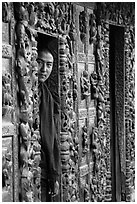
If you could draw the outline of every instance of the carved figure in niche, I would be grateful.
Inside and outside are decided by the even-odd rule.
[[[74,22],[72,21],[70,25],[69,35],[71,40],[74,41],[75,41],[77,36],[76,33],[76,28]]]
[[[52,94],[47,86],[46,81],[49,77],[52,71],[54,58],[53,57],[52,53],[46,48],[39,45],[38,50],[38,57],[37,61],[38,63],[38,72],[39,88],[40,106],[39,104],[40,122],[41,146],[41,160],[40,164],[41,170],[41,199],[43,203],[43,201],[47,201],[51,202],[52,196],[58,194],[59,188],[58,175],[59,177],[59,157],[58,142],[56,126],[55,121],[55,115],[58,115],[59,111],[59,98],[57,94],[58,93],[52,92]]]
[[[12,108],[12,102],[11,87],[11,77],[9,73],[5,73],[4,75],[3,73],[2,80],[2,116],[4,116],[9,113],[10,113],[10,112]]]
[[[22,52],[22,56],[26,57],[25,56],[25,44],[24,40],[26,35],[25,28],[24,24],[22,23],[18,23],[16,27],[16,31],[17,37],[18,45]]]
[[[2,182],[3,186],[1,187],[6,187],[7,189],[10,188],[10,180],[11,174],[10,176],[11,172],[12,164],[11,157],[12,159],[11,153],[7,150],[5,154],[3,155],[2,162],[2,178],[3,178]]]
[[[81,11],[83,12],[80,12],[79,19],[79,26],[80,34],[80,38],[83,43],[85,43],[86,37],[86,29],[87,17],[85,11]]]
[[[95,176],[95,174],[97,170],[97,158],[98,150],[97,146],[98,148],[97,144],[98,130],[95,126],[92,130],[92,132],[90,136],[90,150],[92,154],[92,158],[94,163],[93,168],[93,173]]]
[[[10,194],[11,190],[11,182],[12,178],[11,180],[12,166],[12,157],[11,153],[9,149],[10,147],[8,146],[6,151],[3,152],[2,159],[2,201],[5,202],[11,202]]]
[[[6,23],[10,20],[10,12],[9,5],[8,4],[10,3],[6,2],[2,2],[2,21]]]
[[[2,102],[3,106],[6,105],[12,106],[11,105],[11,101],[12,103],[11,98],[12,98],[10,94],[10,90],[11,84],[10,85],[11,81],[11,77],[10,74],[6,73],[2,76],[2,94],[3,98],[2,96]]]
[[[73,100],[75,101],[77,99],[78,93],[78,89],[77,91],[78,88],[76,78],[73,78]]]
[[[81,89],[82,97],[81,95],[82,99],[84,99],[88,96],[90,95],[89,90],[90,82],[89,84],[88,73],[85,69],[81,75],[80,81],[81,83]]]
[[[97,99],[98,97],[98,92],[97,83],[98,81],[97,74],[98,73],[94,72],[90,75],[90,79],[91,89],[90,87],[91,91],[91,99]]]
[[[96,25],[95,18],[96,18],[94,14],[90,14],[89,25],[89,42],[90,44],[93,43],[96,37],[97,33]]]
[[[82,144],[83,152],[83,156],[86,152],[87,154],[88,148],[88,140],[87,127],[85,126],[83,126],[82,131],[83,131],[82,134]]]

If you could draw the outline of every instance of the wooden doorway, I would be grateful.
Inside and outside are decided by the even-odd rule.
[[[110,25],[110,36],[109,34],[110,44],[109,62],[110,70],[110,100],[111,112],[110,116],[111,122],[111,162],[112,170],[111,168],[112,174],[112,200],[113,202],[122,200],[122,194],[124,186],[123,181],[123,175],[121,170],[123,165],[122,162],[125,162],[121,160],[125,145],[124,130],[124,27]]]

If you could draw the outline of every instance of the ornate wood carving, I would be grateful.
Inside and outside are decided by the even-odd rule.
[[[2,34],[3,32],[2,39],[2,147],[3,159],[2,164],[4,168],[4,171],[7,171],[9,175],[8,176],[6,183],[8,183],[8,185],[4,186],[2,189],[2,201],[5,202],[14,202],[18,201],[19,192],[18,191],[18,141],[16,125],[16,117],[15,119],[16,111],[16,103],[17,105],[15,90],[16,83],[14,83],[15,81],[14,82],[15,77],[13,69],[14,61],[14,39],[11,37],[13,36],[14,24],[13,3],[9,2],[3,2],[2,5]],[[4,182],[4,177],[3,180]]]
[[[95,53],[96,67],[95,71],[90,75],[91,91],[91,99],[96,100],[97,120],[96,126],[92,129],[91,138],[91,151],[93,164],[92,171],[93,177],[92,175],[90,179],[91,197],[91,201],[101,202],[104,201],[111,201],[111,177],[110,154],[110,126],[109,119],[110,107],[108,99],[109,97],[109,63],[108,65],[109,59],[109,44],[107,39],[109,35],[108,28],[107,24],[102,24],[101,26],[97,24],[96,47]]]
[[[91,15],[90,13],[89,20],[89,44],[94,43],[94,42],[96,39],[97,30],[96,27],[96,17],[94,13],[92,13]]]
[[[11,116],[13,109],[13,98],[11,90],[11,77],[10,73],[6,72],[4,74],[3,72],[2,81],[2,116],[3,120],[9,121],[11,120]]]
[[[82,100],[86,98],[90,95],[89,89],[90,85],[89,80],[88,71],[84,70],[82,74],[81,75],[80,81],[81,83],[81,96]]]
[[[87,26],[86,28],[87,24],[87,19],[86,12],[85,11],[81,11],[79,17],[79,24],[80,38],[83,43],[85,43],[87,31]]]
[[[35,184],[34,178],[39,179],[39,172],[35,172],[38,166],[40,145],[39,147],[38,122],[38,113],[37,106],[38,108],[37,89],[37,77],[36,75],[37,71],[36,56],[37,58],[36,49],[35,35],[32,31],[32,28],[38,31],[59,36],[59,68],[60,76],[61,110],[61,151],[63,195],[62,201],[77,201],[77,175],[78,139],[74,133],[74,129],[76,120],[75,113],[73,107],[73,98],[77,99],[77,87],[75,78],[73,78],[74,60],[73,44],[76,37],[72,14],[72,7],[71,3],[42,3],[34,2],[26,3],[14,3],[16,21],[17,49],[16,67],[19,90],[20,121],[21,156],[22,156],[21,168],[22,176],[22,201],[36,201],[40,199],[39,189]],[[35,162],[35,155],[38,155],[36,167],[34,166]],[[66,184],[69,180],[69,187],[66,191]],[[73,92],[73,87],[75,88]]]
[[[5,137],[5,139],[3,136],[2,143],[3,143],[2,146],[3,151],[2,152],[2,186],[3,190],[2,195],[3,193],[2,198],[3,202],[9,202],[13,201],[13,155],[12,142],[12,138],[10,135],[9,137]]]
[[[78,139],[77,137],[74,133],[74,129],[76,121],[76,118],[73,106],[73,100],[74,96],[76,101],[77,95],[77,87],[75,84],[75,91],[74,93],[72,88],[73,88],[75,81],[74,82],[72,75],[73,77],[72,67],[73,69],[73,63],[70,64],[70,58],[68,58],[68,54],[72,56],[71,52],[68,53],[68,43],[67,39],[63,37],[61,37],[59,46],[60,56],[59,63],[60,63],[61,85],[61,151],[62,173],[62,179],[63,201],[76,201],[77,199],[78,183],[77,184],[78,158]],[[70,44],[72,42],[70,41],[69,41]]]
[[[30,202],[36,201],[40,201],[40,169],[39,165],[40,159],[40,149],[39,122],[38,109],[39,111],[38,102],[38,92],[37,85],[38,87],[37,70],[37,61],[36,63],[37,55],[37,43],[35,39],[35,34],[28,26],[28,16],[23,3],[15,3],[14,5],[16,20],[16,35],[17,39],[16,44],[16,53],[17,51],[16,60],[16,69],[18,85],[19,114],[19,126],[20,148],[20,165],[21,183],[20,188],[21,186],[21,201]]]
[[[82,136],[82,147],[83,151],[82,152],[84,156],[86,152],[87,154],[88,148],[88,140],[87,127],[85,126],[83,126],[82,131],[83,129]]]
[[[97,5],[98,9],[97,16],[100,18],[97,20],[101,21],[99,20],[104,21],[104,20],[109,22],[112,23],[119,25],[130,25],[130,24],[134,25],[135,21],[135,3],[133,2],[116,2],[118,3],[112,2],[104,2],[102,3],[98,3]]]
[[[8,2],[2,2],[2,20],[4,23],[8,23],[11,19],[11,12],[10,3]]]
[[[59,80],[54,81],[55,72],[53,75],[53,79],[50,85],[55,90],[59,83],[61,103],[60,150],[62,172],[61,173],[61,201],[77,202],[82,200],[98,202],[111,201],[112,197],[110,153],[110,119],[109,80],[109,23],[126,26],[125,35],[126,82],[125,91],[125,124],[126,146],[126,201],[131,201],[134,190],[134,174],[135,170],[134,161],[134,142],[135,138],[134,131],[135,127],[134,118],[134,74],[133,70],[134,62],[134,28],[130,24],[134,25],[134,3],[126,3],[122,2],[118,3],[97,3],[97,7],[96,14],[92,9],[89,15],[87,7],[79,6],[77,11],[72,3],[56,2],[16,2],[14,5],[14,14],[16,21],[16,59],[15,63],[16,77],[18,84],[18,104],[19,108],[18,113],[19,120],[20,166],[21,181],[20,186],[21,190],[20,201],[25,202],[30,202],[40,201],[40,170],[39,166],[40,156],[39,115],[38,111],[37,66],[37,50],[36,33],[37,31],[51,35],[59,39],[59,58],[57,61],[59,68]],[[12,96],[9,86],[10,82],[10,78],[5,74],[2,79],[3,107],[13,107],[11,102]],[[3,9],[2,18],[5,23],[10,22],[10,7],[9,3],[3,3]],[[2,50],[3,57],[9,58],[12,56],[11,47],[4,44]],[[95,63],[95,67],[92,72],[89,67]],[[77,91],[80,87],[81,93],[80,99]],[[90,47],[93,56],[88,53]],[[2,116],[6,117],[4,111]],[[90,107],[94,104],[94,108]],[[76,44],[79,43],[79,48]]]
[[[12,46],[8,44],[2,44],[2,57],[7,58],[11,58],[12,56]]]
[[[135,40],[135,28],[132,26],[130,26],[125,29],[125,77],[126,75],[125,82],[125,126],[126,146],[126,189],[125,193],[126,201],[129,202],[134,202],[135,200]]]
[[[90,76],[90,87],[91,95],[91,99],[97,99],[98,98],[98,94],[97,81],[98,83],[97,73],[94,71]]]
[[[105,200],[107,201],[111,200],[111,184],[110,161],[110,141],[109,137],[110,133],[109,116],[110,109],[109,100],[109,69],[108,71],[109,63],[108,65],[109,59],[109,43],[108,45],[109,39],[109,23],[116,25],[120,25],[125,26],[125,37],[125,41],[126,45],[125,50],[125,56],[130,56],[132,56],[131,63],[128,57],[126,57],[125,61],[126,65],[125,75],[126,79],[125,90],[125,95],[128,97],[125,97],[125,104],[130,104],[130,96],[128,95],[129,91],[127,91],[128,84],[132,83],[130,91],[134,93],[134,70],[133,66],[134,62],[134,36],[134,3],[125,3],[122,2],[118,3],[101,3],[97,4],[97,17],[98,33],[102,34],[98,36],[98,44],[96,56],[97,64],[97,73],[99,82],[99,86],[104,93],[104,103],[102,100],[102,105],[104,105],[105,114],[102,115],[104,119],[103,126],[98,125],[98,133],[101,139],[101,135],[106,136],[104,145],[105,144],[104,148],[107,156],[105,160],[106,162],[106,167],[108,170],[106,176],[106,185]],[[132,157],[133,163],[128,161],[131,161],[131,157],[129,152],[130,146],[134,155],[134,145],[131,147],[131,145],[127,145],[125,151],[121,142],[118,143],[121,145],[121,166],[123,172],[125,172],[124,165],[125,167],[124,161],[126,161],[122,158],[126,157],[127,164],[126,171],[128,176],[134,168],[134,156]],[[128,123],[128,119],[126,119],[126,115],[127,113],[125,109],[125,118],[126,129],[124,130],[128,132],[127,134],[125,131],[126,145],[130,140],[134,141],[134,94],[130,94],[133,102],[131,106],[133,111],[131,115],[131,120],[133,125],[133,129],[129,129]],[[134,200],[134,174],[133,172],[132,183],[127,175],[126,179],[127,181],[126,187],[128,185],[126,195],[124,193],[124,187],[122,186],[123,190],[122,191],[122,199],[129,201]],[[131,76],[132,80],[130,82],[129,73],[129,65],[130,63]],[[95,92],[94,84],[95,84],[92,78],[92,88],[93,92]],[[127,48],[129,44],[133,48]],[[132,39],[130,42],[128,42],[128,39]],[[133,135],[129,137],[128,133]],[[124,108],[128,107],[127,110],[128,110],[129,106],[128,105]],[[101,80],[104,79],[106,80],[104,82]],[[97,84],[95,87],[99,87]],[[104,83],[100,84],[101,81]],[[106,130],[103,128],[106,127]],[[103,151],[101,154],[103,155]]]
[[[14,9],[18,10],[18,15],[16,15],[16,18],[21,20],[25,19],[24,20],[28,21],[28,25],[36,29],[36,30],[43,31],[47,33],[55,34],[68,35],[70,32],[70,38],[74,39],[75,38],[73,33],[75,32],[73,28],[74,28],[73,20],[71,23],[72,14],[71,3],[48,2],[26,2],[24,3],[16,3],[15,7],[17,7]]]

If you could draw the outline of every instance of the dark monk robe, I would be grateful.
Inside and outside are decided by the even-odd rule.
[[[59,99],[56,93],[51,94],[45,82],[41,82],[39,83],[40,101],[40,124],[41,144],[41,189],[41,193],[42,201],[51,201],[51,196],[48,191],[53,191],[56,180],[58,180],[59,172],[59,153],[58,144],[57,133],[55,123],[54,114],[58,114],[59,108]]]

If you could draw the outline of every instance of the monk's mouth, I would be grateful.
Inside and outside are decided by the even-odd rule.
[[[46,74],[39,74],[38,77],[46,77]]]

